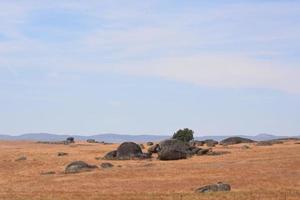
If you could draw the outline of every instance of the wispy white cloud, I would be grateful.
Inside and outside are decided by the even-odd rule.
[[[143,64],[128,65],[124,70],[133,74],[148,76],[156,76],[164,78],[187,82],[198,85],[203,86],[222,88],[261,88],[278,90],[296,93],[300,93],[300,86],[299,84],[300,68],[293,69],[286,66],[279,66],[271,62],[260,61],[252,60],[248,58],[238,57],[234,55],[221,55],[216,54],[212,55],[198,55],[183,57],[163,59]]]
[[[299,39],[300,26],[295,23],[299,17],[300,6],[298,2],[241,3],[235,3],[219,6],[192,7],[186,3],[184,8],[174,8],[175,11],[165,12],[159,1],[150,1],[146,3],[135,1],[131,4],[126,1],[119,2],[105,1],[93,1],[89,3],[64,1],[43,3],[34,1],[24,1],[20,3],[10,2],[0,2],[0,32],[11,38],[0,42],[0,68],[15,70],[27,68],[42,68],[47,69],[52,73],[58,69],[71,70],[76,69],[88,71],[106,71],[143,76],[152,76],[181,81],[209,87],[234,88],[263,88],[279,90],[289,92],[300,93],[299,66],[290,65],[288,56],[291,52],[299,54],[299,50],[296,44]],[[88,17],[86,22],[91,28],[74,40],[56,42],[38,39],[24,34],[23,28],[33,29],[37,27],[30,27],[30,17],[33,12],[57,9],[75,13],[82,16]],[[259,60],[258,56],[269,56],[270,60]],[[68,29],[59,31],[69,33]],[[285,58],[278,59],[283,53]]]

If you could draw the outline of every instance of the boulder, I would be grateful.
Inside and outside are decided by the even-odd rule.
[[[143,153],[140,146],[138,144],[131,142],[123,142],[117,149],[117,150],[107,153],[104,157],[104,159],[111,160],[121,160],[140,159],[144,159],[151,158],[152,154],[151,152],[147,153]]]
[[[82,161],[75,161],[66,166],[65,171],[65,173],[76,173],[84,171],[89,171],[98,167],[94,165],[90,165]]]
[[[197,193],[215,192],[219,192],[221,191],[226,192],[224,191],[229,191],[231,190],[231,186],[230,185],[225,183],[219,182],[220,183],[209,185],[208,185],[201,187],[196,190]]]
[[[163,140],[159,145],[160,150],[158,153],[158,159],[163,160],[172,160],[185,159],[190,155],[190,151],[189,147],[191,147],[186,143],[179,140],[173,139]]]
[[[137,158],[139,158],[143,153],[139,145],[133,142],[124,142],[118,147],[117,152],[117,159],[122,160],[127,160]]]
[[[237,137],[230,137],[228,138],[227,138],[221,141],[220,144],[223,145],[231,145],[243,143],[251,143],[256,142],[252,140],[247,138]]]

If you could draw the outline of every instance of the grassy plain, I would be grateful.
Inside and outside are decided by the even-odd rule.
[[[40,144],[33,142],[18,141],[14,142],[0,141],[0,199],[11,200],[72,200],[93,199],[169,199],[188,200],[192,199],[229,200],[271,199],[276,200],[300,200],[300,145],[294,141],[290,141],[272,146],[259,146],[249,145],[251,149],[243,149],[240,144],[227,147],[218,146],[213,149],[217,151],[228,151],[232,153],[216,156],[195,156],[189,159],[174,161],[159,161],[155,157],[151,160],[109,161],[115,166],[110,169],[96,169],[90,172],[84,172],[76,174],[64,174],[64,169],[67,164],[76,160],[80,160],[97,165],[107,161],[96,160],[95,157],[103,156],[107,152],[117,148],[118,144],[108,145],[81,142],[70,145]],[[226,193],[198,194],[193,191],[203,185],[219,182],[220,181],[231,184],[232,191]],[[57,174],[47,175],[41,175],[42,172],[53,171]],[[57,152],[65,152],[70,155],[58,157]],[[15,161],[19,156],[26,156],[27,160]]]

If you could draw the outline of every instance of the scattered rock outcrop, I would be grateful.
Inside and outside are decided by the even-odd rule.
[[[196,192],[200,193],[213,192],[217,192],[224,191],[222,192],[229,191],[231,190],[231,186],[228,184],[220,182],[216,183],[218,184],[207,185],[199,188],[195,190],[197,191]]]
[[[243,143],[251,143],[256,142],[252,140],[247,138],[237,137],[230,137],[228,138],[227,138],[221,141],[220,144],[223,145],[231,145]]]
[[[61,141],[39,141],[36,143],[45,144],[62,144],[66,145],[70,144],[75,143],[75,141],[73,137],[69,137],[65,140]]]
[[[82,161],[75,161],[67,165],[65,169],[65,173],[76,173],[85,171],[89,171],[98,167],[94,165],[90,165]]]

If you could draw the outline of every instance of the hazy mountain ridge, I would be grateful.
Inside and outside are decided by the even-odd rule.
[[[88,136],[76,135],[68,135],[64,134],[64,135],[44,133],[27,133],[29,134],[24,134],[17,136],[4,135],[0,135],[0,140],[12,140],[39,141],[57,141],[64,140],[68,137],[73,137],[77,140],[81,140],[94,139],[98,141],[102,141],[116,143],[127,141],[140,142],[154,141],[158,141],[172,137],[165,135],[145,135],[111,134],[110,133],[104,134],[100,134]],[[277,139],[291,137],[295,137],[300,138],[300,136],[279,136],[268,134],[259,134],[255,136],[240,135],[222,136],[223,135],[217,136],[207,136],[195,137],[196,140],[213,139],[219,141],[232,136],[238,136],[247,138],[258,141],[267,140]]]

